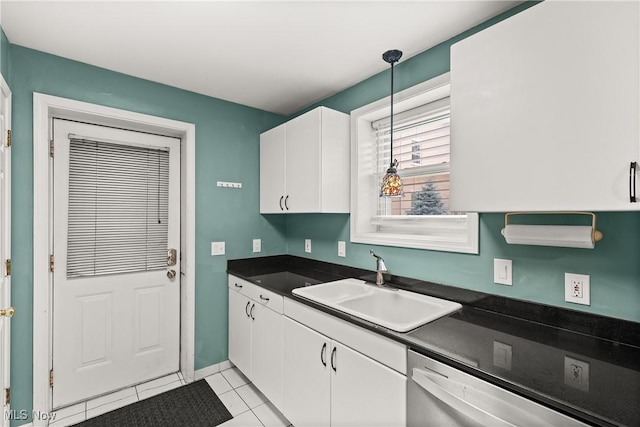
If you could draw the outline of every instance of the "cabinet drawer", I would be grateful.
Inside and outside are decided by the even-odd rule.
[[[283,312],[283,297],[276,293],[249,282],[229,274],[228,285],[230,289],[237,291],[265,307],[269,308],[277,313],[282,314]]]

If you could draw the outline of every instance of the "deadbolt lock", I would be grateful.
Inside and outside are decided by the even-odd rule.
[[[172,269],[173,270],[168,270],[167,272],[167,276],[170,280],[171,279],[175,278],[176,274],[176,271]]]
[[[0,316],[8,317],[10,318],[14,316],[15,312],[15,311],[14,307],[8,307],[10,308],[0,310]]]
[[[176,265],[177,261],[177,250],[175,249],[169,249],[167,252],[167,266],[172,266]]]

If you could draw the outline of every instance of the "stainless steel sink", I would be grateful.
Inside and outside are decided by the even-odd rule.
[[[461,308],[461,304],[446,300],[406,291],[386,289],[355,279],[345,279],[302,288],[293,289],[293,293],[300,296],[398,332],[406,332],[449,314]]]

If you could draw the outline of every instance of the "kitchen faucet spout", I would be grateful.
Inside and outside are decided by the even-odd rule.
[[[376,285],[381,286],[385,285],[384,284],[384,280],[383,273],[388,272],[388,270],[385,265],[384,260],[381,256],[376,255],[372,250],[370,250],[370,254],[375,258],[376,258]]]

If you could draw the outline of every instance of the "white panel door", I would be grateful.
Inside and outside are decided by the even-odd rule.
[[[8,426],[10,405],[5,396],[6,391],[10,386],[10,324],[13,311],[10,307],[11,301],[11,279],[8,262],[11,258],[11,150],[8,137],[11,124],[10,114],[11,106],[11,93],[2,76],[0,76],[0,231],[1,235],[0,242],[0,294],[0,309],[5,310],[0,320],[0,386],[3,390],[2,397],[3,416],[0,422],[0,426]]]
[[[54,124],[54,194],[53,353],[53,408],[60,407],[175,372],[179,369],[180,256],[180,143],[179,139],[55,119]],[[86,143],[111,149],[117,154],[113,158],[101,151],[97,155],[95,177],[69,159]],[[128,161],[127,175],[147,167],[146,196],[137,179],[126,185],[118,184],[123,178],[122,169]],[[122,159],[122,150],[150,152],[146,166],[135,157]],[[107,205],[102,201],[112,196],[131,199],[131,204]],[[176,249],[176,264],[170,266],[166,255],[169,249]],[[145,225],[140,232],[140,209],[144,209]],[[157,211],[149,210],[148,200],[155,200]],[[146,240],[146,246],[137,244],[140,233]],[[71,212],[81,222],[70,223]],[[159,166],[161,156],[169,167]],[[149,178],[152,173],[157,174],[157,182]],[[152,230],[163,230],[151,238]],[[77,183],[70,191],[70,182]],[[95,255],[87,257],[85,251]]]

